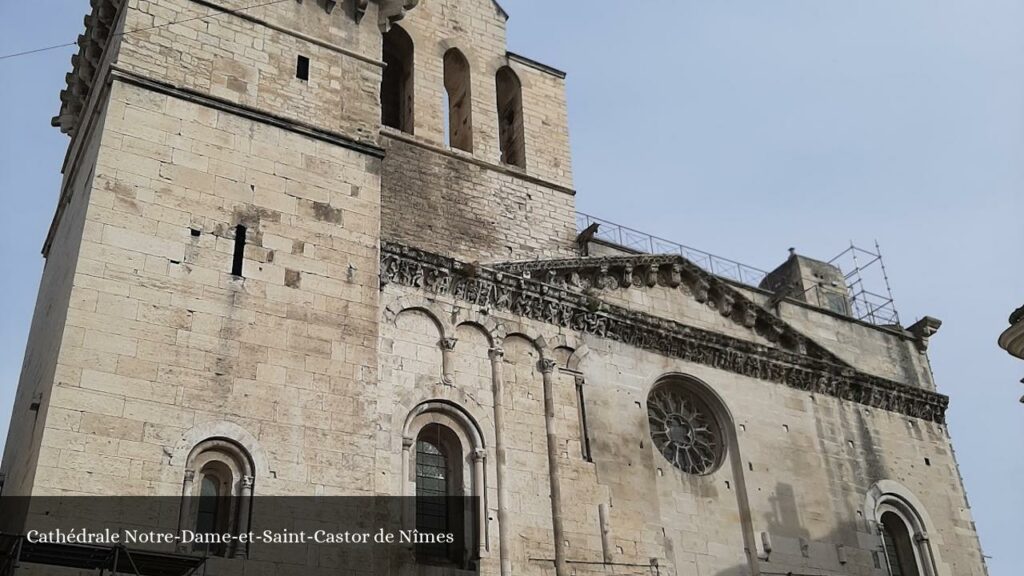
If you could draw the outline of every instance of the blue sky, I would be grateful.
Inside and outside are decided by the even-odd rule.
[[[1010,0],[655,0],[624,2],[503,0],[510,20],[510,49],[567,71],[578,209],[763,268],[781,263],[791,245],[810,257],[829,258],[853,242],[882,245],[898,307],[906,324],[928,314],[945,321],[929,351],[940,390],[951,396],[950,430],[993,576],[1013,575],[1020,534],[1024,534],[1024,406],[1018,404],[1024,367],[994,344],[1012,310],[1024,303],[1024,220],[1024,3]],[[5,431],[42,267],[40,248],[55,205],[66,138],[50,126],[72,48],[0,62],[0,189],[6,210],[0,211],[0,343],[0,428]],[[88,0],[3,1],[0,5],[0,54],[76,40]]]

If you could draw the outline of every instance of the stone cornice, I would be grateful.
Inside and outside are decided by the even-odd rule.
[[[535,279],[541,282],[576,292],[593,295],[602,290],[660,286],[683,291],[690,297],[716,311],[726,318],[788,351],[845,367],[851,367],[836,356],[758,305],[730,284],[678,255],[643,255],[591,257],[501,263],[492,266],[497,270]]]
[[[587,293],[545,283],[506,271],[461,262],[408,247],[384,242],[381,247],[381,287],[393,283],[489,309],[548,323],[673,357],[753,378],[778,383],[810,393],[827,395],[867,406],[944,424],[948,400],[946,396],[862,373],[826,358],[817,358],[805,351],[771,347],[731,337],[608,304]],[[525,262],[505,265],[505,268],[531,266]],[[659,262],[660,256],[651,256],[651,266]]]
[[[103,56],[113,36],[120,10],[125,4],[124,0],[91,0],[92,12],[85,17],[85,33],[78,37],[79,52],[72,56],[72,71],[66,75],[66,88],[60,93],[61,107],[59,115],[52,119],[51,124],[66,134],[73,134],[81,120],[81,114],[87,104],[91,90],[99,75]]]

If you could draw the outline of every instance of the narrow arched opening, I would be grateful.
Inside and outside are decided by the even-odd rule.
[[[383,61],[385,65],[380,92],[381,104],[382,124],[410,134],[414,134],[414,44],[410,36],[400,26],[394,25],[383,37]]]
[[[522,93],[522,86],[518,77],[510,67],[506,66],[498,70],[496,77],[497,105],[499,128],[499,139],[502,163],[522,168],[526,168],[526,157]]]
[[[915,551],[915,546],[910,529],[904,520],[893,511],[883,513],[880,519],[880,528],[888,570],[890,576],[921,576]]]
[[[446,97],[447,123],[446,139],[449,147],[469,152],[473,151],[472,99],[471,92],[471,74],[469,62],[459,49],[453,48],[446,52],[444,59],[444,85]]]

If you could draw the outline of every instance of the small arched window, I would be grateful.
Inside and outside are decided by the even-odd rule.
[[[414,134],[414,46],[411,38],[401,27],[394,25],[383,37],[383,59],[385,66],[383,73],[381,89],[382,124],[410,134]]]
[[[882,514],[879,528],[881,533],[888,570],[890,576],[921,576],[916,555],[914,542],[909,528],[902,518],[894,512],[890,511]]]
[[[522,91],[521,81],[512,69],[506,66],[498,71],[496,76],[497,106],[499,129],[499,138],[502,163],[526,168],[526,159]]]
[[[194,529],[197,533],[236,534],[249,532],[249,514],[254,482],[254,466],[248,453],[240,446],[230,440],[217,438],[199,443],[192,451],[187,460],[182,493],[183,498],[179,521],[179,530]],[[191,550],[217,556],[242,557],[247,556],[247,546],[243,544],[226,545],[222,543],[212,544],[194,544]]]
[[[469,63],[465,56],[455,47],[446,52],[444,59],[444,85],[446,94],[448,123],[447,128],[447,144],[453,148],[469,152],[473,151],[472,103],[471,92],[471,75]]]

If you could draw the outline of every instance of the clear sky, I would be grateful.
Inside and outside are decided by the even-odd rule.
[[[929,350],[940,390],[951,396],[950,428],[992,576],[1015,575],[1024,518],[1024,407],[1019,402],[1024,366],[995,345],[1011,311],[1024,303],[1024,4],[1017,0],[663,0],[603,1],[503,0],[510,20],[510,49],[567,71],[578,209],[763,268],[781,263],[792,245],[808,256],[828,259],[853,242],[881,242],[900,314],[907,324],[927,314],[945,321]],[[5,208],[0,213],[0,429],[5,431],[42,267],[39,251],[54,208],[66,138],[51,126],[72,48],[0,62],[0,186]],[[0,0],[0,54],[76,40],[89,0]]]

